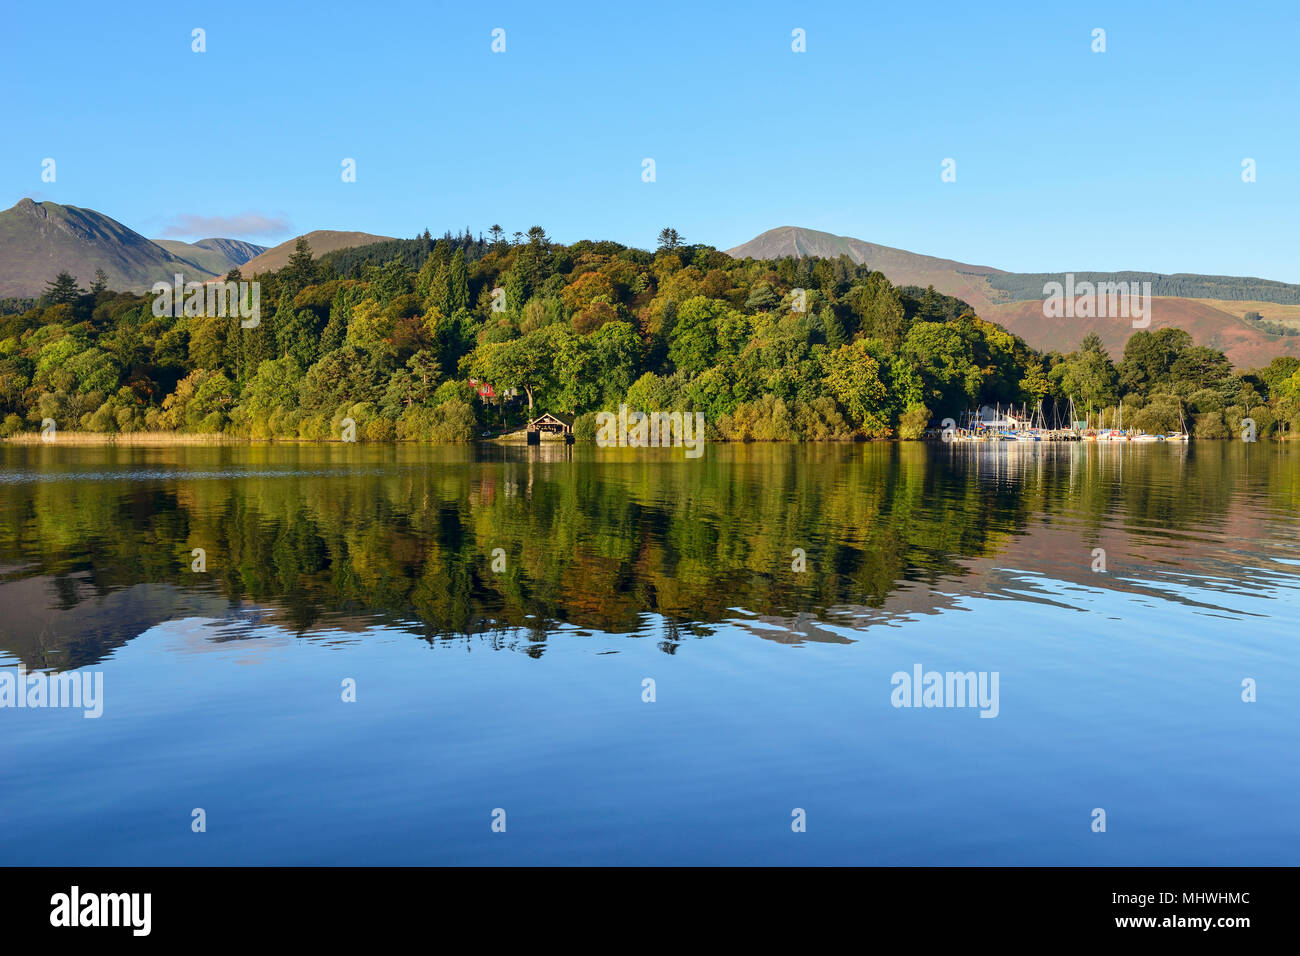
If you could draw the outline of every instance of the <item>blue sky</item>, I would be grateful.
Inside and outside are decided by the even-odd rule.
[[[0,144],[0,205],[28,196],[97,209],[151,237],[223,234],[271,244],[312,229],[345,229],[399,236],[502,225],[509,233],[540,223],[558,241],[601,237],[647,248],[667,224],[690,240],[727,248],[777,225],[799,225],[925,253],[1017,271],[1140,269],[1249,275],[1299,282],[1300,135],[1295,54],[1300,14],[1291,3],[998,4],[727,3],[313,4],[106,4],[10,4],[0,44],[7,132]],[[207,53],[190,52],[194,27],[206,29]],[[343,158],[357,160],[357,182],[341,182]],[[45,157],[56,159],[57,182],[40,181]],[[807,53],[790,50],[794,28],[806,30]],[[1106,53],[1092,53],[1092,30],[1106,29]],[[1257,163],[1257,182],[1242,183],[1242,159]],[[506,30],[506,52],[493,54],[491,31]],[[656,182],[642,182],[642,159],[656,160]],[[940,181],[945,158],[956,160],[956,182]]]

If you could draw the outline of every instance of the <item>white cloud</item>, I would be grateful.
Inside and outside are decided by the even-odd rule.
[[[227,238],[244,238],[252,236],[279,236],[291,231],[289,222],[281,217],[273,217],[253,212],[247,212],[231,216],[203,216],[188,214],[181,214],[174,217],[163,230],[164,238],[181,238],[185,237],[206,238],[212,237]]]

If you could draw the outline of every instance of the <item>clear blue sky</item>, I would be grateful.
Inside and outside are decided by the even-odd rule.
[[[312,229],[346,229],[398,236],[501,225],[511,232],[541,223],[557,241],[600,237],[649,248],[662,225],[723,249],[778,225],[800,225],[925,253],[1018,271],[1140,269],[1250,275],[1300,282],[1300,79],[1295,68],[1300,16],[1295,3],[833,3],[656,3],[314,4],[15,3],[8,6],[0,42],[6,129],[0,149],[4,207],[26,195],[96,209],[151,237],[223,234],[271,244]],[[340,181],[342,158],[357,159],[357,183]],[[191,53],[193,27],[207,30],[207,53]],[[491,30],[506,29],[506,53],[491,53]],[[44,157],[57,160],[57,182],[40,181]],[[807,53],[791,52],[792,29],[806,30]],[[957,182],[941,183],[941,161],[957,162]],[[1107,53],[1093,53],[1091,31],[1106,29]],[[1241,162],[1256,159],[1257,182],[1242,183]],[[640,180],[645,157],[656,159],[657,182]]]

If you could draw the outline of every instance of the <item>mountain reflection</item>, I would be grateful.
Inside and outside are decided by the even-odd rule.
[[[239,639],[268,623],[295,634],[396,624],[431,641],[472,634],[535,654],[567,630],[650,636],[667,652],[722,625],[785,642],[860,640],[869,626],[950,606],[962,593],[1057,601],[1035,576],[1092,588],[1150,589],[1165,599],[1201,600],[1176,593],[1176,574],[1215,588],[1254,587],[1271,573],[1286,577],[1300,487],[1295,454],[1286,446],[1195,442],[1189,447],[1004,446],[895,444],[710,446],[701,460],[658,449],[300,445],[146,448],[5,447],[0,454],[0,650],[33,668],[89,665],[158,622],[190,616],[225,622],[213,639]],[[1104,577],[1091,571],[1093,548],[1104,548],[1112,565]],[[206,572],[191,571],[194,548],[206,553]],[[792,571],[796,548],[806,553],[807,571]]]

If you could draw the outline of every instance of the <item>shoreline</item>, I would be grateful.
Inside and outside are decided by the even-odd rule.
[[[38,433],[25,432],[0,439],[0,444],[21,445],[118,446],[160,447],[182,445],[205,446],[260,445],[278,444],[291,445],[330,445],[334,444],[383,445],[526,445],[525,441],[503,436],[460,442],[403,441],[399,440],[344,442],[336,439],[324,440],[288,438],[273,438],[257,439],[220,433],[135,432],[129,433],[62,432],[48,442]],[[1193,438],[1185,441],[1154,442],[1059,440],[1027,442],[1001,441],[955,441],[950,444],[1003,446],[1074,445],[1185,445],[1197,442],[1232,442],[1235,438]],[[918,444],[943,443],[936,438],[911,439],[888,438],[884,439],[762,441],[742,441],[710,440],[708,444],[726,445],[737,444],[797,444],[820,445],[865,444]],[[1258,439],[1259,443],[1287,444],[1288,438],[1267,437]],[[545,440],[543,444],[564,445],[563,441]],[[594,441],[580,441],[573,444],[596,445]]]

